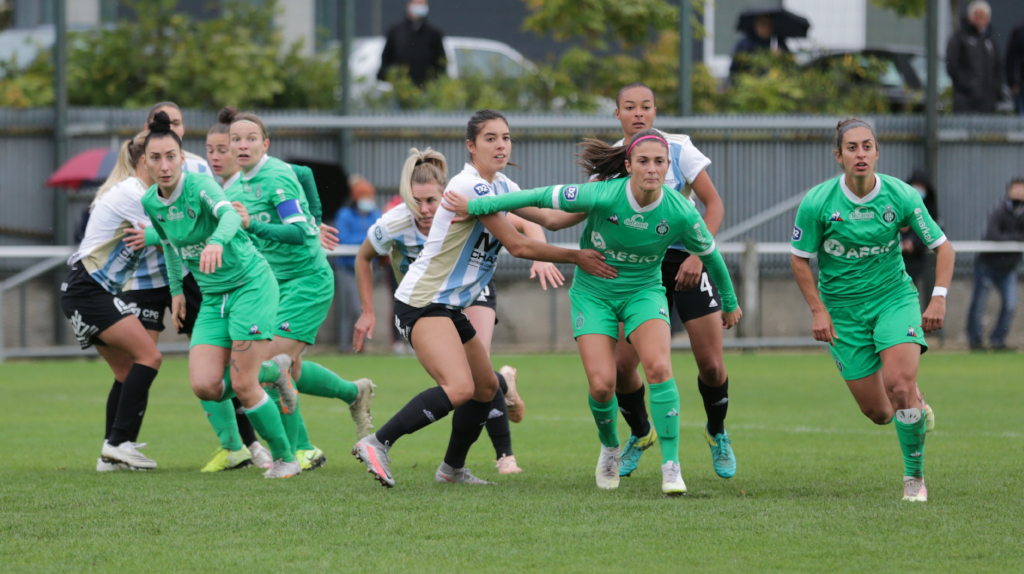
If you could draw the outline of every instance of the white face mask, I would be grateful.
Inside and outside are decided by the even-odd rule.
[[[414,4],[409,7],[409,13],[413,16],[420,19],[424,18],[428,15],[429,11],[428,5],[424,4]]]
[[[361,199],[356,202],[356,206],[359,211],[366,213],[370,213],[376,209],[376,204],[374,200],[370,199]]]

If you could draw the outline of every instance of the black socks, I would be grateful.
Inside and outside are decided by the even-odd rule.
[[[642,384],[639,389],[633,392],[624,394],[616,392],[619,410],[625,420],[629,426],[633,436],[642,437],[646,436],[650,431],[650,423],[645,402],[645,389]]]
[[[465,467],[465,459],[472,444],[478,439],[483,426],[487,423],[492,404],[491,402],[480,402],[472,399],[455,409],[452,424],[452,430],[448,449],[443,461],[455,469],[459,469]]]
[[[123,384],[119,381],[115,380],[108,395],[106,410],[106,418],[104,439],[106,440],[110,438],[113,425],[116,417]]]
[[[499,383],[499,387],[502,394],[507,394],[508,390],[507,384],[503,375],[497,371],[494,371],[497,379]]]
[[[231,399],[235,411],[237,424],[243,445],[248,446],[257,441],[257,437],[254,428],[248,418],[245,414],[245,410],[237,396]]]
[[[724,432],[724,422],[728,408],[728,389],[729,383],[728,378],[721,386],[715,387],[705,385],[698,376],[698,388],[702,397],[708,421],[707,426],[708,432],[712,437],[716,435]]]
[[[141,427],[142,421],[148,402],[148,396],[151,385],[157,374],[157,370],[136,362],[132,367],[122,386],[116,414],[109,438],[110,444],[116,446],[128,441],[135,442]]]
[[[507,406],[504,393],[500,388],[490,404],[490,410],[487,415],[486,428],[495,450],[498,460],[503,456],[510,456],[513,454],[511,440],[510,427]]]
[[[433,387],[422,392],[411,400],[374,434],[380,442],[392,445],[404,435],[413,433],[434,422],[446,416],[454,409],[443,388],[439,387]]]

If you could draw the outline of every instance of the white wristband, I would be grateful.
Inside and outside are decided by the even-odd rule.
[[[936,286],[933,290],[932,297],[946,297],[948,292],[948,288]]]

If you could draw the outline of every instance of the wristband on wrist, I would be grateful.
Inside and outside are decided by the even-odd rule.
[[[936,286],[933,290],[932,297],[936,297],[940,296],[942,297],[946,297],[948,292],[948,288]]]

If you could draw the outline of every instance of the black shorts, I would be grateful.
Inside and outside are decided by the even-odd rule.
[[[202,294],[193,274],[189,273],[183,277],[182,282],[183,288],[183,292],[186,302],[186,313],[182,328],[178,330],[179,334],[191,335],[202,303]]]
[[[164,319],[164,314],[170,307],[171,297],[169,287],[127,291],[119,296],[124,302],[138,309],[137,316],[147,330],[161,332],[165,330]]]
[[[88,273],[80,263],[76,263],[61,287],[61,308],[71,323],[74,332],[82,349],[86,349],[94,345],[104,345],[98,335],[126,317],[135,315],[138,310],[136,306],[127,303],[117,296],[113,295],[100,286]]]
[[[705,268],[696,286],[685,291],[675,291],[675,279],[681,264],[691,255],[687,252],[673,249],[669,249],[666,254],[662,267],[663,284],[665,288],[669,307],[669,314],[674,306],[680,319],[684,323],[722,310],[720,294],[716,285]]]
[[[468,307],[475,307],[477,306],[489,308],[495,311],[495,317],[494,324],[497,325],[499,320],[496,314],[497,298],[497,292],[495,283],[493,279],[486,285],[479,296]]]
[[[433,303],[421,308],[413,307],[396,299],[393,304],[395,325],[404,338],[411,344],[411,332],[416,322],[422,317],[447,317],[451,319],[457,329],[462,343],[465,344],[476,336],[475,330],[462,308]]]

